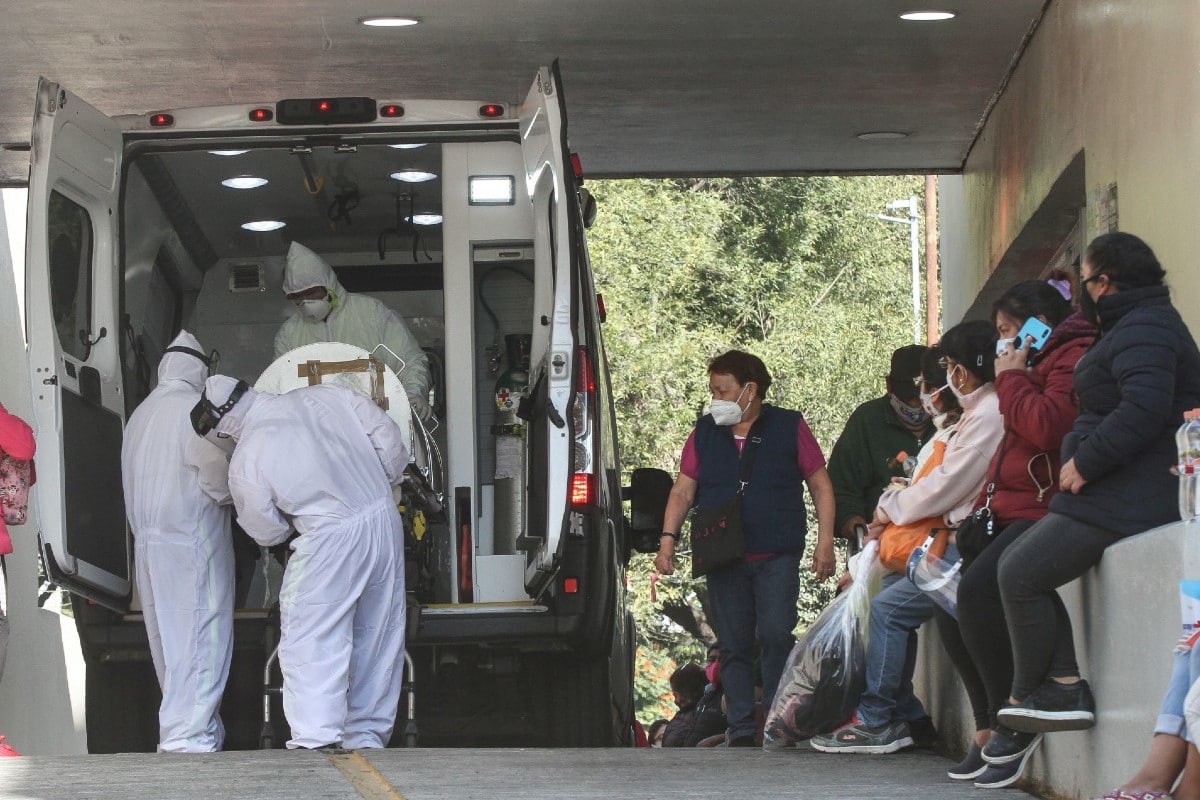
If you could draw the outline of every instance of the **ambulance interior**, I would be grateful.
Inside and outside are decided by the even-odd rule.
[[[121,340],[127,415],[153,387],[162,352],[180,327],[193,331],[205,348],[219,351],[218,371],[253,383],[274,359],[273,340],[281,324],[296,310],[280,290],[286,252],[292,240],[306,245],[332,265],[344,289],[378,298],[403,318],[428,356],[431,378],[432,436],[445,464],[435,483],[451,513],[446,519],[428,521],[425,576],[417,599],[426,604],[533,603],[525,587],[526,554],[520,547],[529,509],[525,508],[527,437],[512,409],[526,383],[530,363],[536,365],[547,350],[545,334],[538,341],[534,321],[552,314],[553,296],[549,260],[535,257],[535,233],[520,147],[512,131],[465,140],[329,137],[258,139],[234,146],[228,141],[145,142],[126,151],[122,242],[124,267]],[[264,556],[238,598],[243,608],[269,605],[278,566]],[[52,215],[72,219],[72,200],[58,196]],[[498,411],[498,393],[514,401]],[[409,590],[415,589],[414,564],[409,566]]]

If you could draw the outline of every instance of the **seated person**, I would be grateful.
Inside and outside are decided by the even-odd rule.
[[[376,355],[395,372],[404,388],[414,412],[425,421],[432,415],[428,400],[430,385],[427,356],[401,317],[381,302],[370,297],[348,293],[340,285],[331,267],[318,254],[294,241],[289,248],[282,286],[288,300],[296,304],[297,310],[281,327],[276,336],[274,346],[276,358],[292,349],[317,342],[332,341],[345,343],[371,351],[381,344],[391,351],[380,350]]]
[[[695,747],[704,739],[725,732],[726,719],[719,709],[710,704],[710,697],[705,691],[708,681],[705,670],[698,665],[689,663],[677,669],[669,679],[674,698],[679,710],[666,727],[662,743],[662,747]]]

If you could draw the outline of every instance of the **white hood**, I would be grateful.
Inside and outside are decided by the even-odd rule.
[[[282,289],[285,294],[292,294],[319,286],[328,288],[333,296],[342,296],[342,290],[332,269],[325,260],[308,248],[294,241],[290,246],[287,255],[287,261],[283,276]]]
[[[260,395],[253,389],[247,389],[238,402],[221,418],[216,427],[217,432],[239,439],[245,417]],[[238,382],[235,378],[222,375],[215,375],[207,379],[204,385],[204,395],[215,408],[223,405],[232,394]]]
[[[185,382],[197,391],[203,390],[210,365],[198,357],[185,352],[168,352],[161,358],[158,368],[158,380],[160,385],[173,380]],[[200,353],[205,352],[198,340],[189,331],[183,330],[172,341],[168,347],[185,347]]]

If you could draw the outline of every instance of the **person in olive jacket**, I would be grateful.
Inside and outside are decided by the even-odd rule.
[[[921,359],[927,348],[920,345],[911,345],[895,349],[891,358],[891,368],[886,379],[887,394],[862,403],[852,412],[830,455],[828,469],[834,489],[836,503],[835,522],[836,535],[856,544],[855,525],[865,528],[873,515],[881,493],[893,477],[904,477],[903,459],[895,459],[900,452],[915,457],[934,432],[932,420],[919,401],[918,389],[913,380],[921,375]]]
[[[999,568],[999,583],[1014,656],[1014,677],[1008,702],[997,714],[999,724],[1024,733],[1084,729],[1094,725],[1094,699],[1076,664],[1071,623],[1063,605],[1056,601],[1056,589],[1095,567],[1107,547],[1131,535],[1178,520],[1177,479],[1168,472],[1176,459],[1174,436],[1185,411],[1200,405],[1200,350],[1171,301],[1163,269],[1150,247],[1135,235],[1117,232],[1096,237],[1086,250],[1080,273],[1081,311],[1100,327],[1098,338],[1076,366],[1073,384],[1081,410],[1063,444],[1058,494],[1051,500],[1049,513],[1004,552]]]

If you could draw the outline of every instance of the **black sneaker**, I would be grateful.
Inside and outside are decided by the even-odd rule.
[[[938,745],[938,733],[930,716],[926,715],[915,720],[908,721],[910,734],[916,747],[920,749],[935,750]]]
[[[991,765],[1005,764],[1021,759],[1030,751],[1039,745],[1043,734],[1014,731],[1002,725],[998,725],[992,732],[990,737],[982,752],[982,759]]]
[[[727,746],[732,748],[741,747],[746,747],[753,748],[758,746],[753,735],[743,735],[734,737],[728,740]]]
[[[971,780],[980,776],[988,767],[981,754],[981,748],[973,741],[965,758],[947,772],[947,776],[954,780]]]
[[[1015,783],[1021,778],[1030,758],[1043,737],[1039,734],[1035,737],[1030,745],[1015,759],[1001,764],[989,764],[987,768],[974,782],[975,788],[991,789],[1008,787]]]
[[[1082,680],[1072,684],[1063,684],[1051,679],[1043,683],[1040,687],[1019,703],[1006,705],[1000,709],[997,716],[1000,723],[1016,731],[1031,733],[1089,729],[1094,726],[1095,702],[1087,682]]]

